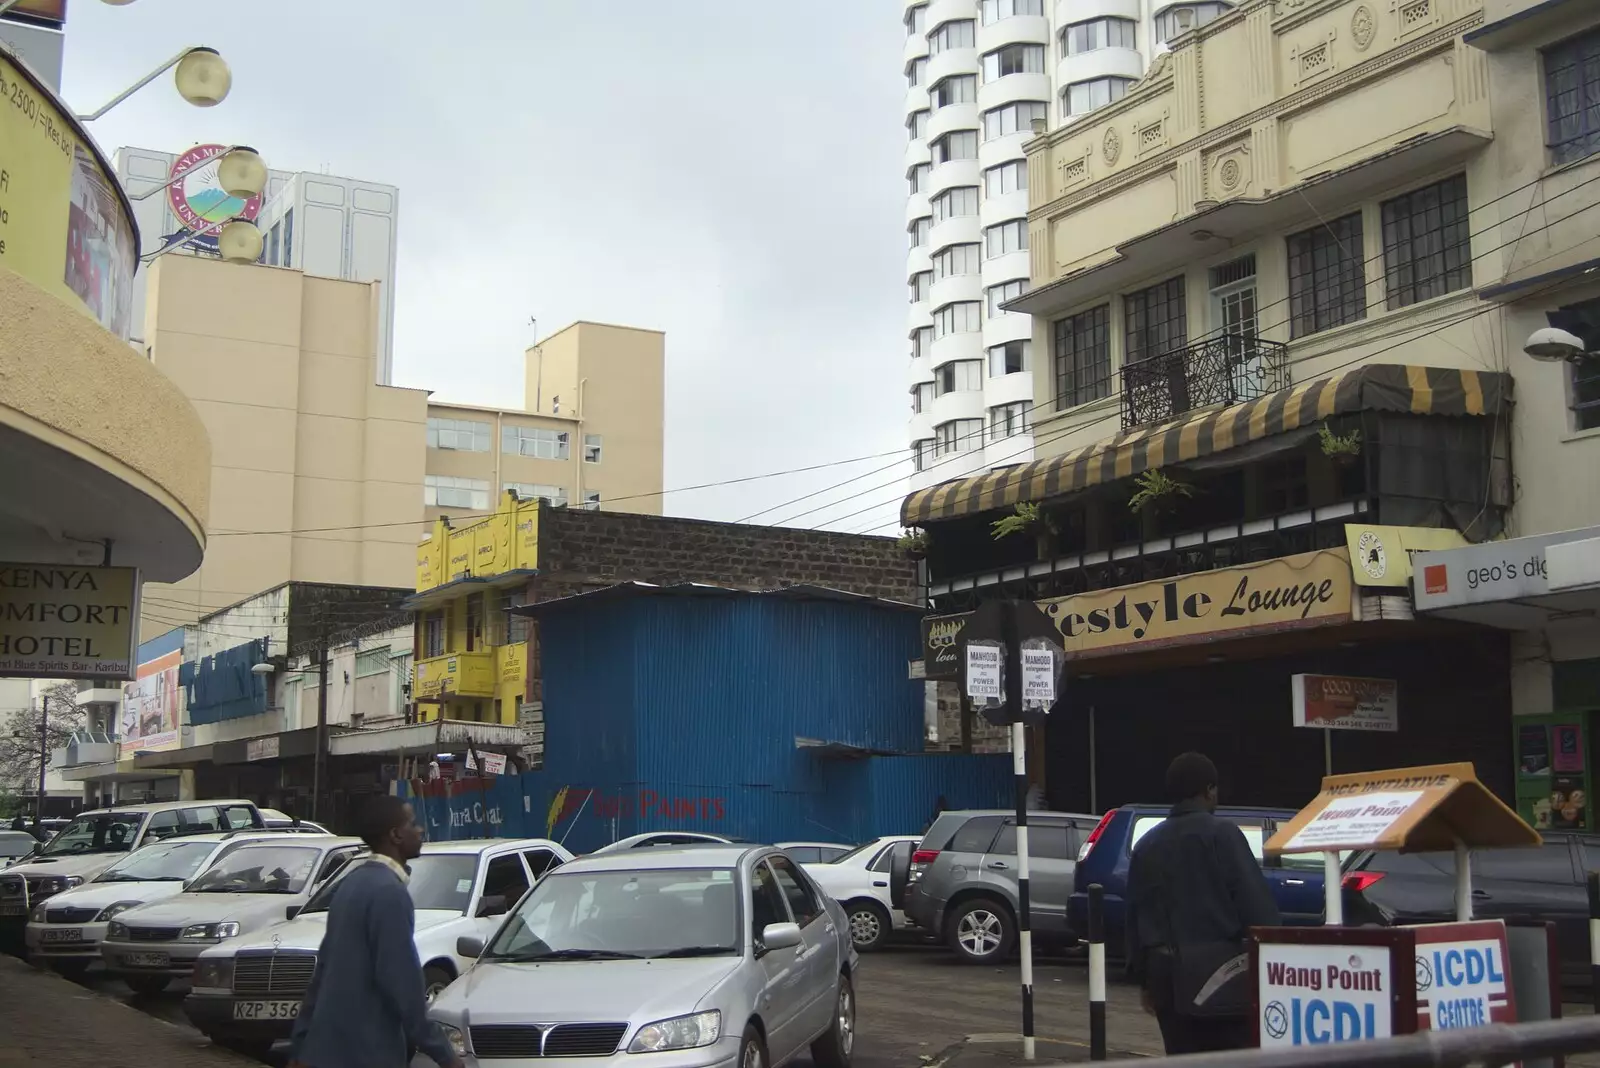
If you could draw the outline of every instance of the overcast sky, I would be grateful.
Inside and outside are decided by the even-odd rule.
[[[889,531],[910,463],[880,470],[903,457],[906,393],[903,79],[897,70],[904,40],[897,7],[872,0],[614,0],[456,0],[448,5],[409,0],[144,0],[126,7],[70,0],[63,95],[79,110],[91,110],[187,44],[218,48],[234,71],[231,96],[208,111],[186,106],[163,78],[92,127],[104,150],[126,145],[174,151],[202,142],[253,144],[275,169],[325,171],[400,187],[395,384],[433,389],[438,399],[520,407],[524,351],[536,316],[541,337],[578,318],[663,329],[667,335],[666,486],[673,488],[879,454],[850,466],[668,496],[669,513],[732,521],[780,504],[757,521]],[[860,479],[800,503],[785,503],[856,476]]]

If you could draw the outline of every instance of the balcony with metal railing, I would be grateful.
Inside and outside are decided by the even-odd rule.
[[[1121,372],[1121,427],[1127,429],[1168,422],[1194,410],[1243,402],[1288,387],[1287,346],[1248,334],[1233,333],[1210,336],[1192,344],[1124,365]]]

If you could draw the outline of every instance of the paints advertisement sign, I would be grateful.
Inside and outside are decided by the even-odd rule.
[[[181,227],[179,238],[196,234],[236,218],[255,221],[263,204],[259,196],[246,200],[231,195],[221,188],[218,176],[220,158],[230,147],[218,144],[205,144],[191,147],[174,162],[169,178],[180,178],[168,187],[168,202]],[[219,246],[214,232],[196,238],[188,245],[215,253]]]
[[[1310,945],[1261,943],[1257,950],[1258,1037],[1261,1048],[1298,1047],[1390,1037],[1394,1032],[1391,950],[1386,946],[1360,945]]]
[[[1506,929],[1502,921],[1478,921],[1415,926],[1417,1008],[1419,1029],[1447,1030],[1516,1022],[1515,1000],[1507,979],[1509,973]]]
[[[182,650],[176,650],[137,666],[137,680],[124,686],[124,698],[118,728],[119,756],[125,757],[137,752],[163,750],[177,747],[180,740],[180,687],[178,679]]]

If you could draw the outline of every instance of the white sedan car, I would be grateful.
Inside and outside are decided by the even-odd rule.
[[[891,896],[891,853],[896,843],[919,843],[920,836],[884,836],[871,840],[831,862],[804,864],[805,870],[819,885],[842,905],[847,915],[853,944],[858,951],[871,951],[880,947],[893,930],[902,930],[912,926],[902,912],[894,907]]]

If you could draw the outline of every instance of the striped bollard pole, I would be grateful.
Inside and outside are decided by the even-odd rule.
[[[1589,913],[1589,939],[1591,963],[1592,994],[1594,1011],[1600,1015],[1600,871],[1589,871],[1586,876],[1587,882]]]
[[[1095,1061],[1107,1060],[1106,1019],[1106,969],[1103,914],[1103,887],[1097,883],[1088,887],[1087,913],[1089,1009],[1090,1017],[1090,1060]]]
[[[1020,721],[1011,726],[1016,798],[1016,844],[1018,867],[1018,930],[1022,1007],[1023,1059],[1030,1062],[1035,1059],[1034,1002],[1033,993],[1033,955],[1031,929],[1028,814],[1027,810],[1028,782],[1026,772],[1026,728]]]

